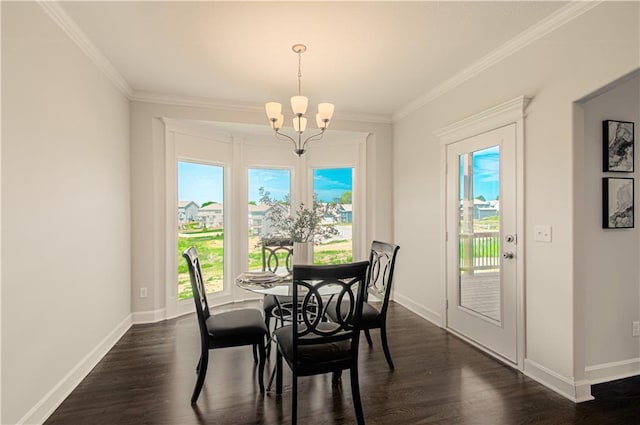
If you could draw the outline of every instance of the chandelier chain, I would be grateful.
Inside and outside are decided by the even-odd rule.
[[[298,96],[302,95],[301,94],[301,79],[302,75],[301,70],[301,60],[302,52],[299,52],[298,55]]]

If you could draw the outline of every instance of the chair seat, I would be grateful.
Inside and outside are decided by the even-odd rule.
[[[363,308],[361,321],[361,325],[363,328],[367,328],[370,326],[376,326],[379,320],[380,316],[380,312],[377,308],[366,302],[363,304]],[[329,304],[326,311],[326,315],[333,321],[335,322],[338,320],[337,305],[337,301],[333,300]],[[349,312],[348,302],[344,301],[341,310],[343,312]]]
[[[351,355],[351,343],[349,339],[340,341],[310,345],[302,345],[298,344],[298,351],[296,359],[300,364],[329,362],[349,359]],[[292,325],[288,325],[277,329],[274,333],[276,337],[278,346],[282,348],[280,351],[287,360],[291,362],[293,358],[293,334]],[[327,330],[334,329],[336,326],[328,323],[322,323],[317,326],[318,330]]]
[[[268,333],[264,320],[260,311],[256,309],[249,308],[245,308],[212,315],[206,320],[207,331],[215,338],[233,338],[262,337]]]

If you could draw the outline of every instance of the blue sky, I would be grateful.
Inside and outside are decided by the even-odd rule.
[[[204,202],[209,201],[223,202],[223,167],[179,161],[178,166],[178,195],[179,201],[194,201],[200,205]],[[258,188],[263,187],[271,193],[272,198],[280,200],[290,192],[290,183],[291,175],[289,169],[250,169],[248,174],[249,192],[249,201],[259,202]],[[331,201],[341,196],[345,191],[352,190],[352,168],[340,168],[336,169],[314,169],[314,189],[318,196],[320,201]]]
[[[499,175],[500,165],[499,160],[500,156],[499,151],[499,146],[495,146],[490,148],[475,152],[473,156],[473,166],[474,180],[473,178],[474,198],[482,195],[487,200],[495,200],[499,193]],[[461,163],[461,176],[463,171]]]
[[[222,202],[224,185],[223,180],[223,167],[178,161],[178,201],[193,201],[200,205],[204,202],[211,201]]]

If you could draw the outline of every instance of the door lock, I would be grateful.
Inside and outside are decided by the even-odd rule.
[[[513,252],[504,252],[503,254],[503,258],[506,259],[513,259],[515,256]]]
[[[505,241],[508,243],[515,243],[516,239],[516,236],[511,234],[505,236]]]

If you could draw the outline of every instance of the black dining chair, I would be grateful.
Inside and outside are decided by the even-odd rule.
[[[262,250],[262,271],[270,271],[274,273],[281,273],[284,269],[288,274],[292,273],[293,253],[294,244],[292,239],[288,238],[264,238],[261,240]],[[263,297],[263,309],[264,319],[267,329],[270,330],[271,318],[275,319],[275,327],[278,327],[278,321],[291,303],[293,298],[290,296],[277,296],[268,294]],[[270,357],[271,348],[271,344],[267,344],[267,357]]]
[[[288,273],[292,273],[293,249],[293,240],[285,238],[265,238],[261,240],[262,250],[262,270],[276,273],[284,270]],[[279,296],[277,300],[275,295],[265,295],[263,302],[264,321],[269,330],[271,318],[278,319],[279,315],[274,315],[273,312],[281,303],[291,303],[292,297],[288,296]]]
[[[291,324],[276,329],[274,333],[277,344],[276,371],[276,394],[282,394],[283,378],[283,358],[292,372],[292,423],[297,424],[297,387],[298,377],[333,372],[333,381],[337,382],[343,370],[350,369],[351,388],[358,425],[365,424],[359,389],[358,370],[358,352],[360,324],[366,284],[368,261],[348,264],[293,266],[293,299],[300,299],[291,305],[294,319]],[[339,315],[345,319],[330,323],[323,318],[326,309],[326,293],[340,302]]]
[[[250,345],[254,347],[254,359],[256,359],[255,351],[257,346],[258,356],[258,377],[260,392],[264,394],[264,390],[265,344],[268,333],[260,311],[256,309],[248,308],[233,310],[215,314],[210,313],[204,285],[199,257],[195,247],[190,247],[181,254],[187,262],[193,291],[193,296],[195,304],[201,339],[201,355],[197,367],[197,381],[191,399],[192,404],[196,403],[203,386],[208,366],[209,350],[214,349]]]
[[[372,342],[370,334],[370,329],[380,329],[381,342],[385,357],[390,369],[394,370],[394,364],[392,360],[388,345],[387,332],[387,314],[391,291],[396,258],[399,249],[398,245],[377,241],[373,241],[371,246],[370,257],[370,268],[368,274],[368,283],[363,308],[361,325],[369,345],[372,346]],[[332,300],[325,314],[331,321],[337,321],[338,317],[338,313],[336,307],[336,300]],[[369,295],[381,300],[381,306],[377,308],[369,302]]]

